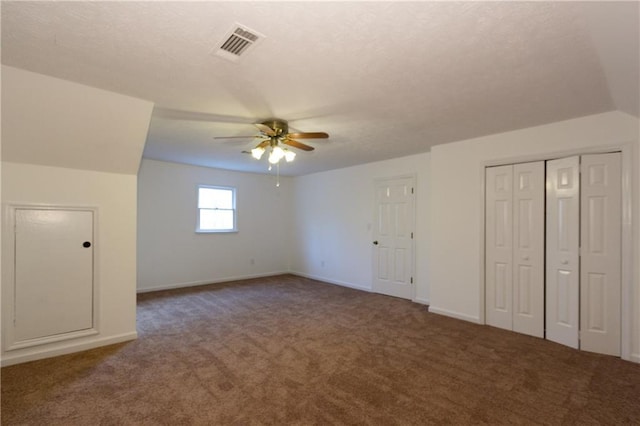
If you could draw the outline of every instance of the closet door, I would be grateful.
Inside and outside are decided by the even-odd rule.
[[[485,261],[485,300],[486,324],[510,330],[512,330],[513,326],[512,296],[513,252],[512,242],[513,216],[513,166],[490,167],[486,169],[486,192]]]
[[[546,201],[547,205],[546,280],[546,339],[576,348],[579,346],[579,244],[580,205],[579,192],[579,156],[547,161],[547,182]]]
[[[93,316],[94,299],[93,274],[93,212],[80,210],[48,209],[15,209],[15,253],[14,316],[12,335],[14,343],[91,329],[94,325]]]
[[[545,171],[544,162],[537,162],[518,164],[513,166],[513,315],[513,331],[539,337],[544,337],[544,217]]]
[[[544,161],[486,168],[486,289],[485,300],[487,324],[498,327],[540,337],[544,335]]]
[[[580,347],[584,350],[606,354],[620,356],[621,252],[621,166],[620,153],[588,155],[582,156],[581,203],[581,242],[582,246],[581,269],[581,299],[580,303],[581,335]]]

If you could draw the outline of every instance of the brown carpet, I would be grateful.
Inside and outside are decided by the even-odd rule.
[[[614,358],[577,351],[547,341],[428,313],[424,306],[393,298],[344,288],[294,276],[284,276],[144,294],[138,297],[138,340],[91,351],[2,368],[2,425],[155,425],[366,424],[379,425],[450,424],[640,424],[640,365]]]

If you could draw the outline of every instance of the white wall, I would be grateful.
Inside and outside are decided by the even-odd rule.
[[[153,106],[150,102],[2,65],[2,97],[1,102],[2,124],[2,202],[98,207],[99,246],[97,259],[99,294],[99,334],[92,336],[2,353],[2,364],[6,365],[104,345],[136,337],[135,309],[136,295],[136,177]],[[7,251],[2,250],[2,294],[14,283],[6,279],[7,266],[12,266]],[[13,234],[4,229],[2,233],[3,245],[12,240]],[[3,312],[11,300],[2,297]]]
[[[489,162],[495,164],[503,160],[507,162],[548,158],[568,153],[597,147],[618,146],[629,142],[632,146],[631,163],[633,171],[632,186],[633,208],[632,217],[638,218],[638,202],[640,195],[638,181],[639,152],[638,147],[638,119],[617,111],[552,124],[432,147],[431,202],[430,298],[432,311],[476,322],[483,322],[483,303],[482,252],[483,236],[482,187],[484,166]],[[637,219],[633,225],[633,282],[634,300],[631,314],[633,319],[632,337],[627,336],[633,359],[640,362],[640,286],[638,268],[638,254],[639,230]]]
[[[291,225],[291,178],[281,177],[280,187],[276,187],[274,176],[268,175],[245,173],[150,160],[144,159],[140,168],[138,182],[138,291],[145,291],[225,281],[288,272],[288,244]],[[204,184],[236,187],[238,233],[196,234],[197,184]]]
[[[136,176],[3,162],[2,167],[2,203],[36,204],[98,207],[97,262],[99,294],[99,334],[87,337],[6,352],[2,351],[2,364],[6,365],[90,348],[136,338],[136,300],[135,291],[136,269],[136,210]],[[12,265],[8,250],[3,250],[2,271],[3,312],[10,301],[6,296],[8,288],[12,284],[6,277]],[[3,229],[3,236],[7,238],[12,236],[11,230]]]
[[[414,279],[416,286],[416,302],[428,303],[429,288],[428,275],[429,263],[427,257],[429,243],[428,216],[430,154],[425,153],[406,157],[298,177],[293,180],[293,211],[294,225],[291,246],[291,269],[293,273],[364,290],[371,290],[373,277],[372,268],[372,228],[374,213],[374,180],[412,174],[416,176],[416,202],[415,255],[416,265]]]

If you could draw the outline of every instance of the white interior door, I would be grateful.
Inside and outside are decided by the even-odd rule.
[[[580,348],[584,350],[606,354],[620,356],[621,252],[621,153],[608,154],[584,155],[581,159],[582,174],[581,185],[581,282],[580,321],[581,325]]]
[[[544,225],[545,169],[544,161],[518,164],[513,166],[513,219],[514,223],[513,230],[513,331],[539,337],[544,337]]]
[[[413,236],[414,210],[413,178],[398,178],[375,182],[375,206],[373,235],[374,241],[374,260],[373,265],[374,279],[373,288],[375,292],[408,299],[412,299],[414,295],[413,284]]]
[[[13,341],[20,341],[93,328],[93,246],[93,211],[41,209],[15,209],[15,264]]]
[[[546,196],[547,208],[546,272],[546,338],[553,341],[575,348],[579,347],[579,244],[580,205],[579,192],[579,156],[547,161],[547,187]]]
[[[513,256],[513,165],[490,167],[486,169],[486,204],[485,270],[486,274],[485,287],[486,323],[493,326],[513,330],[512,294]]]

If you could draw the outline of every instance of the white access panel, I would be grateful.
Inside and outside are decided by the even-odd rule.
[[[413,237],[414,209],[413,178],[397,178],[375,182],[375,205],[373,237],[374,241],[374,279],[373,288],[376,292],[406,299],[412,299],[414,294],[412,281],[413,269]]]
[[[19,208],[15,210],[15,260],[14,283],[13,325],[12,336],[13,343],[90,329],[94,326],[93,309],[94,305],[93,282],[93,211]]]
[[[621,352],[620,346],[621,268],[621,153],[607,153],[609,154],[585,155],[581,157],[581,277],[580,310],[581,335],[580,349],[610,355],[620,356]]]
[[[485,240],[485,271],[486,275],[485,284],[485,302],[486,324],[512,331],[513,325],[512,294],[513,252],[513,165],[486,168],[485,184],[486,189]]]
[[[546,339],[575,348],[579,348],[579,275],[580,271],[579,258],[580,202],[579,156],[547,161],[547,181],[546,202],[547,206],[546,223],[547,228],[546,237]]]
[[[538,337],[544,337],[544,230],[545,170],[544,161],[518,164],[513,166],[513,286],[513,331]]]

